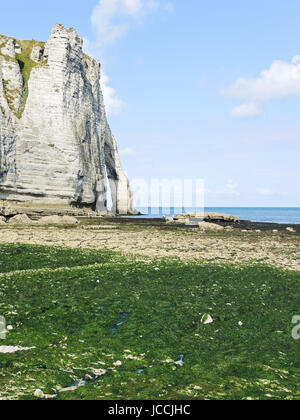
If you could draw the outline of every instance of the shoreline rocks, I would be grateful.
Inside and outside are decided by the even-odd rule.
[[[203,223],[199,223],[199,229],[202,231],[206,232],[211,231],[209,232],[215,231],[213,232],[223,231],[225,230],[224,227],[221,226],[213,223],[205,222],[201,222]]]
[[[176,224],[193,225],[197,225],[202,222],[222,222],[235,223],[239,223],[240,219],[236,216],[227,214],[219,213],[207,212],[202,213],[183,213],[177,216],[171,217],[165,217],[165,222],[168,224]]]
[[[26,214],[19,214],[15,216],[14,216],[7,221],[7,224],[14,225],[30,225],[34,224],[34,221],[29,218]]]

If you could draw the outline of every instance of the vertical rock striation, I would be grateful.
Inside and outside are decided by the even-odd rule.
[[[17,41],[12,38],[0,36],[0,199],[24,202],[36,202],[56,204],[82,204],[94,206],[99,213],[107,212],[107,182],[109,182],[112,195],[114,213],[127,214],[135,213],[128,179],[122,170],[116,142],[107,123],[103,98],[100,86],[100,65],[98,61],[83,54],[82,41],[73,29],[68,29],[58,24],[53,27],[50,37],[45,44],[32,41]]]

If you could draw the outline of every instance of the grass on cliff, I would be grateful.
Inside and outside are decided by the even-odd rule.
[[[0,50],[0,55],[2,55],[5,60],[17,62],[19,64],[21,72],[23,79],[23,86],[22,101],[19,111],[15,112],[17,117],[20,119],[25,108],[26,103],[28,96],[28,84],[31,72],[33,68],[40,64],[36,63],[30,59],[31,54],[33,46],[41,46],[43,49],[45,44],[46,43],[33,40],[29,41],[25,40],[17,40],[17,43],[21,46],[22,50],[21,54],[16,54],[16,59],[2,54]],[[15,110],[12,105],[13,101],[13,92],[8,90],[6,86],[4,80],[4,91],[10,107],[14,112]],[[0,38],[0,48],[4,46],[5,44],[4,40]]]
[[[22,101],[21,107],[17,113],[17,117],[20,118],[25,108],[26,103],[28,96],[29,91],[28,90],[28,84],[30,76],[32,69],[38,65],[38,64],[31,60],[30,57],[32,50],[32,48],[36,46],[40,46],[44,48],[45,43],[32,40],[33,41],[27,41],[17,40],[18,44],[21,46],[22,50],[21,54],[16,55],[21,71],[23,78],[23,84],[24,82]]]
[[[146,263],[130,260],[108,251],[86,251],[24,245],[0,245],[0,313],[13,328],[0,344],[36,348],[12,354],[0,354],[0,398],[33,399],[34,390],[40,389],[47,394],[56,394],[58,399],[299,399],[300,363],[299,355],[300,343],[292,338],[292,316],[299,314],[300,290],[300,273],[280,270],[265,266],[234,267],[227,265],[184,263],[165,261]],[[215,322],[207,326],[201,323],[202,314],[210,314]],[[71,386],[70,390],[58,391]]]

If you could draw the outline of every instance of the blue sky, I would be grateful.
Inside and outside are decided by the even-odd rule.
[[[58,22],[75,28],[86,41],[86,49],[101,60],[105,74],[103,82],[110,123],[118,142],[124,168],[130,178],[183,178],[204,179],[206,187],[206,206],[300,206],[299,182],[300,178],[299,154],[300,150],[300,53],[300,2],[295,0],[250,0],[243,2],[236,0],[92,0],[45,0],[41,3],[34,0],[16,0],[12,3],[6,2],[1,6],[0,32],[17,38],[46,40],[54,23]]]

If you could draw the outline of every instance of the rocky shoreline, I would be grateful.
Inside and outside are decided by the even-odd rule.
[[[214,223],[226,228],[227,227],[231,227],[235,229],[251,231],[255,231],[259,230],[264,231],[271,231],[275,230],[287,232],[287,228],[291,228],[296,231],[294,232],[300,235],[300,224],[283,224],[263,222],[258,222],[245,220],[241,220],[237,222],[225,221],[214,221]],[[125,217],[120,217],[117,216],[113,217],[107,217],[106,219],[110,222],[118,223],[123,224],[131,224],[144,225],[163,228],[168,230],[172,230],[178,228],[195,229],[196,225],[174,224],[166,224],[165,219],[161,218]]]
[[[194,229],[199,227],[199,223],[204,222],[222,227],[228,229],[257,232],[259,231],[263,232],[272,231],[284,232],[291,231],[289,233],[300,234],[300,224],[262,222],[258,222],[246,220],[238,220],[237,216],[219,213],[205,213],[204,217],[197,214],[182,214],[175,217],[157,218],[148,218],[141,216],[137,217],[129,216],[120,216],[109,213],[105,215],[99,215],[90,208],[84,207],[80,208],[75,206],[65,205],[39,205],[9,202],[0,201],[0,219],[7,222],[18,215],[25,215],[35,222],[42,218],[61,217],[59,218],[70,217],[80,220],[87,220],[97,223],[97,221],[104,220],[110,223],[121,224],[127,224],[139,226],[152,226],[163,230],[186,229]]]

